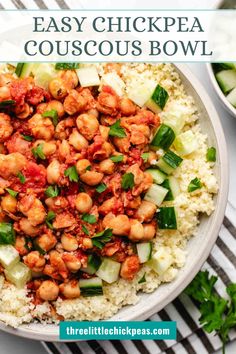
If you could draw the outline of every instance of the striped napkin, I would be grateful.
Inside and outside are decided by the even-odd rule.
[[[163,353],[170,354],[202,354],[213,353],[222,347],[220,338],[216,335],[208,334],[201,329],[198,320],[200,314],[194,302],[185,294],[181,294],[180,296],[158,313],[150,317],[147,321],[177,321],[177,340],[161,341],[148,340],[142,341],[92,341],[61,343],[56,343],[42,342],[48,353],[53,354],[155,354]],[[209,257],[203,266],[203,270],[207,270],[212,274],[217,275],[219,279],[216,285],[218,293],[225,296],[225,286],[230,282],[236,282],[236,208],[229,202],[227,206],[225,218],[215,245]],[[82,1],[72,0],[0,0],[0,9],[65,9],[82,7]],[[230,332],[230,340],[236,339],[236,331]]]

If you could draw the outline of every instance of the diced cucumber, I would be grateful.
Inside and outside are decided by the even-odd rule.
[[[169,106],[167,111],[163,112],[162,115],[162,122],[167,125],[171,127],[174,131],[177,136],[181,131],[184,126],[189,114],[188,109],[184,104],[184,103],[176,101],[173,101]]]
[[[175,169],[168,164],[161,158],[160,161],[159,159],[156,165],[160,168],[159,169],[162,171],[166,174],[168,175],[172,173]]]
[[[153,202],[155,205],[160,206],[168,192],[168,189],[165,188],[159,185],[153,184],[152,185],[148,190],[144,197],[145,200],[151,202]]]
[[[153,178],[153,182],[157,184],[162,184],[166,178],[166,174],[161,171],[158,169],[148,169],[144,172],[148,172]]]
[[[109,86],[115,91],[118,96],[123,96],[124,92],[125,84],[123,80],[121,79],[119,75],[114,72],[110,73],[104,74],[101,80],[101,88],[103,85],[107,85]]]
[[[161,275],[166,272],[173,262],[173,258],[168,248],[163,246],[160,246],[158,250],[153,254],[151,259],[147,264],[147,265],[160,275]]]
[[[108,283],[112,283],[118,280],[119,276],[120,267],[121,267],[120,263],[108,258],[103,258],[102,262],[97,272],[96,273],[97,276]]]
[[[230,104],[231,103],[236,109],[236,87],[226,96],[228,97],[226,97]]]
[[[167,101],[169,97],[168,93],[163,87],[158,84],[155,88],[155,89],[150,98],[144,105],[155,113],[158,113],[163,110]]]
[[[147,101],[148,101],[152,94],[154,90],[156,85],[155,81],[149,80],[148,81],[141,84],[140,84],[136,87],[131,88],[128,93],[128,98],[130,98],[133,102],[137,104],[138,106],[143,107]]]
[[[23,263],[21,262],[16,263],[11,269],[5,269],[4,274],[5,272],[6,279],[11,282],[17,287],[19,288],[23,288],[27,282],[31,279],[31,270]]]
[[[83,87],[95,86],[99,86],[100,82],[100,80],[96,67],[92,66],[91,67],[81,68],[77,69],[76,72],[79,79],[80,85]]]
[[[164,124],[161,124],[154,137],[152,141],[151,142],[151,147],[153,150],[157,150],[160,148],[167,150],[173,142],[175,138],[175,134],[172,128]]]
[[[151,259],[152,249],[152,243],[150,242],[147,242],[143,243],[139,243],[136,245],[137,249],[137,253],[140,261],[140,263],[144,263]]]
[[[175,208],[173,207],[161,207],[158,212],[157,215],[158,228],[161,229],[177,230],[177,221],[176,217]]]
[[[92,254],[88,256],[87,267],[85,268],[81,268],[82,271],[89,274],[95,274],[98,269],[99,268],[101,264],[101,260],[100,257],[95,254]]]
[[[194,134],[191,130],[189,130],[185,132],[178,135],[174,142],[174,146],[176,150],[179,154],[183,156],[188,155],[193,152],[197,150],[199,145],[197,139]]]
[[[81,293],[81,295],[85,297],[94,296],[103,295],[102,280],[98,277],[93,277],[95,278],[85,279],[80,279],[79,281],[79,285]]]
[[[226,93],[236,87],[236,71],[234,70],[224,70],[222,71],[221,71],[216,74],[216,78],[223,92]]]
[[[169,150],[162,156],[160,160],[159,159],[156,165],[162,170],[160,171],[162,171],[167,174],[171,174],[182,162],[182,158],[177,155],[173,152]]]
[[[16,68],[15,72],[17,76],[23,78],[31,76],[34,76],[35,71],[36,71],[40,64],[38,63],[18,63]]]
[[[34,72],[34,80],[36,85],[41,87],[47,90],[48,88],[49,82],[53,79],[58,75],[58,71],[55,69],[55,65],[52,63],[40,63]]]
[[[171,176],[165,180],[162,184],[162,186],[167,189],[168,189],[168,192],[164,200],[167,201],[171,201],[175,199],[179,194],[180,193],[180,189],[178,181],[175,177]]]
[[[4,268],[10,269],[12,267],[17,263],[18,263],[20,259],[19,254],[13,245],[0,245],[0,262]]]

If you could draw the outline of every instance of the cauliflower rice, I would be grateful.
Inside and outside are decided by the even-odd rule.
[[[122,65],[122,79],[125,85],[121,86],[121,92],[125,95],[133,88],[148,80],[157,82],[168,91],[170,97],[163,111],[160,115],[161,119],[165,116],[166,112],[174,111],[186,116],[186,124],[183,130],[191,128],[197,139],[199,147],[195,152],[185,157],[183,162],[173,175],[179,182],[181,192],[172,203],[175,207],[178,217],[178,230],[158,230],[153,242],[155,252],[162,245],[172,257],[172,263],[165,273],[160,276],[147,266],[143,266],[131,282],[120,278],[116,283],[104,285],[104,296],[82,297],[71,300],[63,300],[59,298],[54,303],[57,314],[62,316],[66,320],[97,320],[110,318],[125,305],[134,305],[139,301],[140,292],[151,293],[163,283],[172,281],[177,275],[180,268],[184,266],[186,257],[186,244],[189,239],[196,234],[200,214],[205,213],[209,216],[214,210],[213,196],[218,190],[218,184],[213,172],[213,163],[206,161],[207,143],[207,135],[202,132],[198,123],[198,113],[193,98],[187,95],[179,77],[171,64],[128,64]],[[23,323],[29,323],[36,318],[43,322],[52,322],[50,315],[50,305],[46,302],[40,305],[34,306],[27,295],[27,289],[18,289],[13,285],[3,281],[2,276],[0,286],[0,320],[11,326],[16,327]],[[191,180],[196,177],[196,172],[203,184],[202,188],[188,194],[187,188]],[[104,64],[96,64],[99,73],[102,77],[104,73]],[[145,272],[146,282],[139,284],[138,282]]]

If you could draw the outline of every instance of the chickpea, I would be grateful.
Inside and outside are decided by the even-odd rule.
[[[146,222],[151,221],[155,213],[157,208],[155,204],[151,202],[143,200],[136,213],[136,216],[138,220],[142,222]]]
[[[62,258],[66,266],[69,270],[69,271],[73,272],[77,272],[81,267],[81,263],[79,259],[77,258],[75,254],[69,253],[64,253],[62,256]]]
[[[44,268],[46,262],[42,254],[41,256],[38,251],[31,251],[31,252],[27,254],[27,255],[23,257],[24,263],[33,271],[37,273],[40,272],[42,272]]]
[[[68,269],[63,259],[61,254],[55,250],[51,250],[49,255],[50,263],[52,264],[50,264],[63,279],[65,279],[67,278],[69,274]]]
[[[137,220],[136,219],[132,219],[131,221],[130,219],[130,226],[131,224],[130,232],[128,236],[129,239],[133,242],[137,242],[143,239],[144,235],[144,228],[142,224]]]
[[[2,209],[6,212],[9,212],[13,214],[17,211],[17,199],[10,195],[7,195],[2,198],[1,205]]]
[[[23,106],[16,107],[15,110],[15,111],[17,118],[21,119],[25,119],[33,112],[33,108],[32,108],[26,103],[24,103]]]
[[[84,136],[79,133],[75,128],[71,134],[70,133],[69,140],[69,144],[73,146],[76,150],[81,151],[83,149],[88,147],[88,142],[84,137]]]
[[[70,299],[77,298],[80,296],[80,291],[79,284],[77,280],[71,280],[71,281],[64,283],[60,284],[59,287],[60,291],[65,297],[66,298]]]
[[[54,160],[48,165],[47,170],[47,180],[49,184],[57,184],[60,178],[61,174],[60,164],[58,160]]]
[[[137,255],[131,255],[133,256],[128,256],[122,264],[121,267],[120,274],[121,278],[128,280],[133,280],[134,277],[138,271],[139,271],[140,267],[139,259]]]
[[[34,114],[32,118],[30,118],[28,122],[29,126],[29,128],[32,132],[33,135],[38,139],[42,139],[48,141],[52,139],[54,134],[54,126],[50,118],[42,117],[42,115],[37,113],[35,114]]]
[[[23,232],[27,235],[33,237],[37,236],[40,232],[40,228],[41,227],[33,226],[27,218],[22,218],[19,222],[19,226],[22,232]]]
[[[94,186],[98,184],[102,181],[103,175],[104,177],[103,173],[98,172],[94,171],[86,171],[85,173],[80,176],[81,181],[91,186]]]
[[[120,153],[128,153],[130,148],[131,143],[130,142],[130,137],[128,136],[123,138],[115,137],[113,139],[114,145],[115,145]]]
[[[114,162],[110,159],[106,159],[101,162],[100,161],[99,168],[100,172],[105,173],[103,174],[108,174],[108,175],[113,173],[115,168],[115,166]]]
[[[126,116],[134,115],[136,112],[136,107],[135,105],[130,99],[126,98],[122,98],[119,104],[121,113]]]
[[[67,90],[63,83],[62,79],[58,78],[56,78],[49,82],[49,90],[51,94],[55,99],[59,100],[64,98],[67,94]]]
[[[129,218],[125,215],[119,214],[121,215],[115,216],[114,214],[110,213],[106,215],[103,220],[103,227],[105,228],[109,228],[113,229],[113,234],[116,235],[121,235],[128,236],[129,234],[131,225],[130,224]]]
[[[26,166],[27,162],[25,156],[20,153],[16,152],[17,153],[12,153],[7,155],[1,154],[0,155],[0,176],[4,178],[4,179],[8,179],[11,175],[15,175],[15,176]]]
[[[10,90],[8,86],[3,86],[1,87],[0,88],[0,102],[7,100],[10,100],[11,98],[11,94]]]
[[[92,140],[95,135],[97,132],[99,127],[99,123],[97,119],[94,115],[86,113],[79,115],[77,119],[76,120],[76,124],[79,131],[87,140]]]
[[[70,115],[72,115],[85,109],[87,102],[86,98],[84,97],[79,93],[75,90],[71,90],[69,94],[65,99],[63,104],[64,106],[64,110]]]
[[[98,95],[97,110],[102,113],[113,116],[117,114],[118,104],[118,96],[103,91]]]
[[[63,105],[60,101],[55,100],[51,100],[51,101],[47,103],[45,108],[43,112],[52,110],[56,110],[59,118],[62,118],[64,116],[65,112]]]
[[[61,158],[65,160],[70,154],[70,146],[68,142],[66,141],[68,140],[62,140],[60,144],[59,145],[58,151],[60,158]]]
[[[144,175],[143,171],[140,169],[138,164],[136,163],[132,165],[127,169],[126,173],[127,172],[128,173],[132,173],[134,176],[134,181],[135,185],[138,185],[143,181]]]
[[[71,70],[61,70],[60,72],[59,70],[59,75],[58,75],[60,79],[62,79],[64,85],[68,90],[73,89],[78,85],[78,77],[75,71]]]
[[[152,224],[143,224],[144,234],[143,240],[148,241],[154,238],[156,234],[156,229],[154,225]]]
[[[92,207],[93,202],[92,201],[91,197],[86,193],[82,193],[84,192],[78,194],[75,200],[75,206],[77,210],[81,213],[88,213]]]
[[[20,235],[16,236],[15,244],[14,246],[20,255],[21,256],[23,256],[27,254],[28,253],[28,249],[26,247],[26,240],[24,236],[18,236]]]
[[[0,143],[0,154],[6,154],[7,152],[7,151],[3,143]]]
[[[4,74],[0,74],[0,86],[6,86],[14,80],[15,80],[15,79],[12,74],[6,73]]]
[[[6,115],[8,114],[0,113],[0,142],[3,142],[9,138],[13,131],[13,126],[12,128],[10,116]]]
[[[49,301],[53,301],[57,299],[59,293],[59,289],[58,285],[54,282],[50,280],[46,280],[44,281],[43,281],[38,290],[37,293],[42,300]]]
[[[41,201],[33,195],[28,195],[26,194],[18,203],[18,210],[28,217],[29,222],[34,226],[36,226],[44,221],[46,217],[46,212],[43,205]]]
[[[48,198],[45,200],[45,204],[47,205],[49,209],[54,211],[58,213],[58,212],[62,212],[64,209],[68,207],[68,200],[64,197],[58,196],[56,197],[52,197]]]
[[[74,119],[73,120],[70,116],[69,118],[64,119],[60,121],[57,125],[55,129],[55,138],[59,139],[60,140],[67,139],[69,136],[71,128],[75,126]]]
[[[36,242],[38,246],[42,249],[47,252],[55,247],[55,246],[57,242],[57,238],[49,231],[48,233],[43,234],[38,237],[37,236]]]
[[[90,114],[91,114],[97,118],[99,118],[99,113],[97,109],[96,108],[92,108],[88,110],[87,113]]]
[[[35,148],[39,145],[42,144],[42,150],[43,154],[47,157],[55,153],[57,149],[56,142],[52,141],[48,142],[46,142],[43,140],[38,140],[33,144],[33,148]]]
[[[105,141],[107,141],[109,137],[109,132],[110,128],[106,126],[100,125],[99,128],[100,133],[102,137]]]
[[[91,239],[88,237],[84,237],[82,241],[82,244],[85,249],[88,249],[93,248],[93,244]]]
[[[87,167],[91,166],[91,164],[89,160],[85,159],[80,159],[82,160],[78,160],[76,164],[76,169],[79,175],[84,174],[86,171]]]
[[[70,252],[70,251],[74,251],[78,249],[78,243],[77,239],[73,236],[69,234],[63,234],[61,238],[61,242],[63,249]]]

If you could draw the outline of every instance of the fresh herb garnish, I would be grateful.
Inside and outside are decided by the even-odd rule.
[[[147,152],[142,154],[141,155],[142,158],[145,163],[148,161],[149,157],[149,153]]]
[[[222,341],[223,345],[223,353],[225,353],[225,345],[229,338],[229,333],[230,329],[235,328],[236,324],[236,283],[231,283],[226,287],[226,291],[229,296],[230,300],[227,300],[216,293],[214,286],[218,278],[215,276],[210,276],[208,271],[200,271],[194,279],[190,284],[185,290],[185,291],[192,299],[196,300],[199,306],[199,310],[201,314],[199,320],[206,332],[210,333],[214,331],[218,334]]]
[[[85,234],[88,235],[89,235],[89,232],[85,225],[82,225],[82,229]]]
[[[0,108],[4,108],[15,105],[16,101],[14,100],[6,100],[1,102],[0,103]]]
[[[207,161],[211,162],[215,162],[216,160],[216,149],[215,147],[211,147],[207,149],[207,153],[206,156]]]
[[[38,146],[37,144],[37,147],[31,149],[33,150],[31,150],[33,154],[36,159],[39,158],[43,160],[47,159],[46,158],[43,152],[43,144],[39,144]]]
[[[92,166],[90,165],[88,165],[85,169],[86,171],[90,171]]]
[[[99,193],[100,193],[104,192],[107,188],[107,185],[104,183],[102,183],[96,187],[96,191]]]
[[[146,273],[144,273],[142,277],[139,279],[138,284],[140,284],[146,282]]]
[[[46,254],[46,251],[43,249],[38,245],[36,240],[34,238],[33,243],[33,248],[37,251],[42,255]]]
[[[19,193],[9,188],[6,188],[6,190],[11,196],[15,198],[18,194]]]
[[[93,246],[95,246],[100,249],[102,249],[106,243],[110,241],[112,236],[112,229],[109,228],[93,236],[92,239]]]
[[[14,244],[15,240],[15,232],[13,228],[13,225],[10,223],[1,222],[0,225],[0,244]]]
[[[17,176],[22,184],[24,184],[26,180],[25,176],[20,172],[18,172]]]
[[[78,69],[79,67],[79,63],[56,63],[55,65],[55,69],[58,70],[71,70]]]
[[[194,179],[190,181],[188,188],[188,192],[192,192],[196,190],[201,188],[202,186],[202,184],[199,178],[195,177],[197,178],[194,178]]]
[[[49,186],[45,191],[45,195],[48,197],[57,197],[59,194],[59,189],[56,185],[54,186]]]
[[[47,111],[42,114],[43,117],[47,117],[51,118],[54,126],[56,126],[58,123],[58,112],[54,109],[49,110],[51,111]]]
[[[94,217],[96,216],[91,214],[85,213],[87,214],[83,214],[82,219],[84,221],[90,224],[95,224],[97,221],[96,217]]]
[[[55,219],[56,215],[53,211],[49,211],[46,218],[45,222],[47,226],[51,229],[53,229],[53,225],[52,225],[51,221]]]
[[[127,136],[126,135],[124,128],[123,129],[120,125],[120,121],[121,123],[120,119],[118,120],[114,123],[114,124],[110,126],[109,135],[111,136],[123,138]]]
[[[28,135],[21,134],[21,135],[23,138],[25,140],[30,142],[33,141],[33,137],[32,137]]]
[[[123,189],[128,190],[126,189],[130,189],[134,187],[134,177],[133,173],[129,172],[131,173],[125,173],[122,177],[121,185]]]
[[[121,155],[115,155],[110,157],[110,158],[114,163],[118,163],[123,161],[124,155],[120,154]]]
[[[64,175],[70,178],[68,179],[72,182],[77,182],[79,181],[79,177],[75,166],[72,166],[70,167],[64,171]]]

